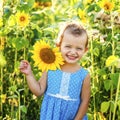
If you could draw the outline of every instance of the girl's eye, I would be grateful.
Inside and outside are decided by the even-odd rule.
[[[82,50],[82,48],[77,48],[77,50]]]
[[[70,48],[70,46],[65,46],[66,48]]]

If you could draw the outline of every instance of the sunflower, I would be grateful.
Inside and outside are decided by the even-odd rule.
[[[87,22],[86,16],[86,12],[84,10],[78,9],[78,14],[82,22],[85,23]]]
[[[117,66],[116,65],[118,61],[118,56],[116,56],[112,55],[108,57],[106,61],[106,66],[108,67],[113,65]]]
[[[38,1],[36,2],[34,2],[33,8],[39,8],[43,5]]]
[[[100,7],[104,9],[104,10],[109,12],[113,10],[114,6],[114,3],[109,1],[110,0],[102,0],[100,3]]]
[[[44,42],[46,41],[40,40],[41,41],[37,41],[33,47],[33,49],[32,53],[33,53],[32,57],[35,63],[35,66],[38,66],[39,69],[43,71],[41,72],[51,70],[56,70],[57,68],[60,69],[60,65],[63,65],[64,64],[63,59],[60,52],[59,53],[59,48],[55,47],[57,48],[52,48],[49,43]]]
[[[17,24],[22,27],[26,27],[29,23],[29,18],[30,18],[29,14],[28,14],[23,11],[21,12],[16,13],[16,16]]]
[[[33,8],[40,8],[51,7],[52,5],[52,3],[50,2],[42,2],[36,1],[38,2],[34,2]]]

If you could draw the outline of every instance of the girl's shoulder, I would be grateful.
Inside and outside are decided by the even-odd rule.
[[[89,73],[89,71],[85,68],[81,67],[82,72]]]

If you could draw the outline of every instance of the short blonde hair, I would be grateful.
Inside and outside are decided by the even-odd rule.
[[[61,29],[58,35],[58,37],[56,41],[56,46],[60,46],[62,42],[62,40],[64,36],[64,34],[66,30],[71,34],[77,37],[77,36],[81,36],[82,34],[86,34],[87,37],[86,48],[88,44],[88,35],[86,31],[79,23],[75,22],[67,22]]]

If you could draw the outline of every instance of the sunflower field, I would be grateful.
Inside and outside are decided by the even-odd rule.
[[[39,120],[40,112],[40,108],[43,97],[37,97],[32,94],[27,85],[26,79],[24,75],[20,73],[19,69],[20,61],[24,59],[29,61],[32,67],[33,72],[36,78],[39,79],[41,75],[41,71],[34,65],[34,61],[31,57],[32,53],[30,52],[33,48],[33,45],[40,40],[49,41],[52,47],[58,35],[59,29],[62,24],[67,21],[78,21],[84,26],[88,33],[89,37],[89,50],[82,59],[80,63],[83,66],[88,69],[91,75],[91,97],[89,106],[87,114],[90,120],[120,120],[120,0],[0,0],[0,120]]]

